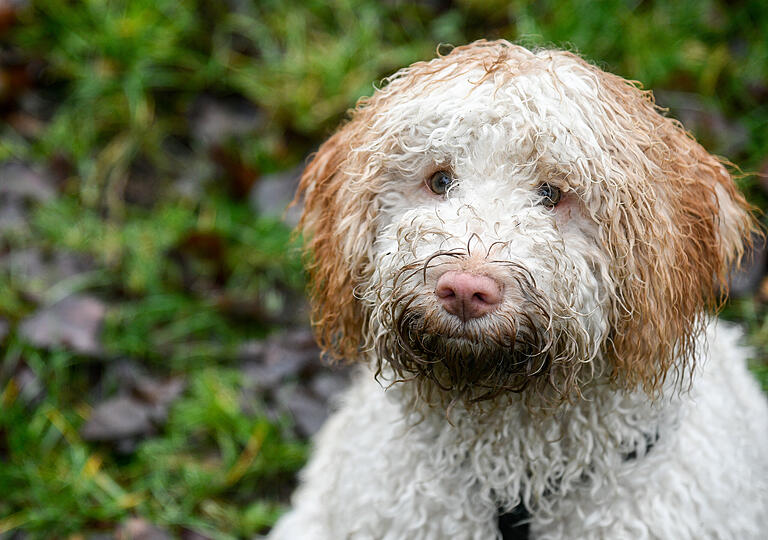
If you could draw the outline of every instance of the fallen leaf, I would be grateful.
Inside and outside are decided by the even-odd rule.
[[[106,305],[95,297],[81,295],[72,295],[51,306],[42,309],[21,323],[19,329],[21,335],[33,345],[46,348],[63,347],[84,355],[96,356],[102,353],[102,347],[100,339],[101,330],[106,311]]]
[[[275,399],[278,405],[288,411],[292,416],[299,434],[305,437],[310,437],[318,431],[329,415],[329,409],[326,404],[308,391],[305,387],[298,385],[292,385],[279,387],[275,394]]]
[[[46,202],[56,195],[53,178],[48,174],[40,169],[19,161],[10,161],[0,165],[0,198],[16,198],[31,202]]]
[[[280,219],[291,228],[295,228],[298,224],[302,212],[301,203],[288,208],[288,206],[293,200],[298,187],[301,174],[304,169],[303,164],[290,170],[275,174],[262,176],[253,187],[249,195],[249,200],[252,208],[260,215]]]
[[[208,95],[202,95],[192,103],[189,113],[190,131],[193,136],[206,145],[218,144],[224,142],[227,138],[246,135],[259,129],[264,126],[265,120],[264,114],[256,105],[244,98],[238,97],[231,97],[225,98]]]
[[[116,530],[115,535],[116,540],[171,540],[172,536],[167,532],[144,519],[139,517],[134,517],[129,519],[125,522]]]
[[[248,380],[262,390],[275,388],[278,384],[287,379],[298,376],[304,371],[311,367],[316,369],[320,367],[319,357],[320,353],[310,330],[297,330],[276,335],[270,338],[265,342],[248,342],[242,346],[239,355],[243,365],[243,372]]]
[[[88,420],[81,430],[80,434],[86,441],[116,441],[121,439],[146,436],[155,433],[155,426],[152,419],[152,408],[134,398],[125,396],[120,396],[108,400],[96,406]]]

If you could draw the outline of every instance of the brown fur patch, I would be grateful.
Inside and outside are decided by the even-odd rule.
[[[352,149],[361,143],[365,130],[363,114],[357,114],[354,119],[343,127],[322,145],[303,173],[296,198],[305,196],[305,208],[299,225],[306,238],[305,249],[310,280],[313,320],[316,336],[321,347],[334,360],[345,359],[349,361],[358,359],[360,346],[367,318],[360,303],[354,296],[355,288],[366,280],[371,262],[367,254],[373,241],[373,229],[376,212],[375,203],[370,196],[350,193],[349,175],[353,166]]]
[[[618,123],[625,122],[630,143],[642,148],[649,164],[637,172],[637,159],[625,163],[630,181],[625,185],[604,192],[605,212],[600,218],[604,232],[603,239],[613,258],[620,289],[614,301],[613,335],[605,348],[614,365],[613,380],[623,387],[632,388],[639,384],[650,394],[658,393],[670,369],[676,370],[677,381],[685,381],[684,375],[693,367],[696,352],[695,342],[705,323],[705,311],[719,308],[720,293],[727,290],[728,273],[741,258],[745,241],[755,226],[749,207],[720,161],[705,151],[683,128],[680,123],[660,115],[650,92],[642,91],[634,84],[589,66],[600,79],[605,101],[617,111]]]

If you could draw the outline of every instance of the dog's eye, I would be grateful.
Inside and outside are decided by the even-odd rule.
[[[560,188],[551,185],[547,183],[541,184],[538,189],[538,193],[542,198],[542,204],[548,208],[552,208],[557,205],[561,198],[561,192]]]
[[[448,188],[453,183],[453,179],[447,171],[440,170],[434,173],[427,181],[428,186],[433,193],[440,195],[445,194]]]

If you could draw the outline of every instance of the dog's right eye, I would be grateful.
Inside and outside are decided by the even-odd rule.
[[[445,194],[448,188],[453,183],[453,179],[447,171],[441,171],[436,172],[428,179],[427,184],[432,192],[439,195]]]

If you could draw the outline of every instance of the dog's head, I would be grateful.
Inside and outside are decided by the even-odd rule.
[[[401,377],[419,379],[474,401],[533,385],[548,386],[564,397],[600,371],[621,387],[657,391],[671,369],[680,375],[690,368],[706,310],[717,304],[729,268],[742,255],[744,240],[753,226],[747,205],[722,163],[697,144],[678,123],[660,114],[650,93],[567,52],[545,50],[534,52],[503,42],[481,41],[399,71],[374,96],[360,101],[349,121],[321,147],[300,180],[306,208],[300,225],[307,238],[316,329],[321,346],[334,357],[365,358],[371,349]]]

